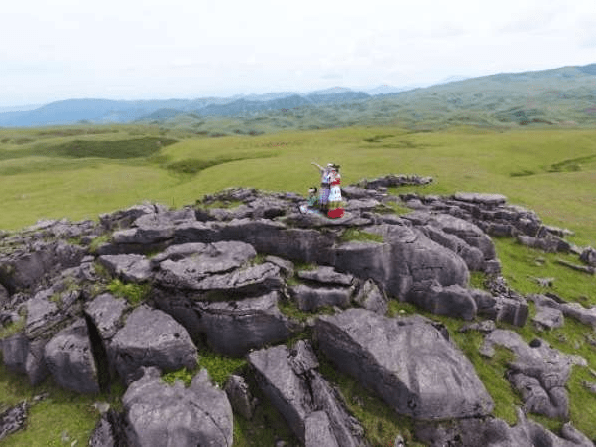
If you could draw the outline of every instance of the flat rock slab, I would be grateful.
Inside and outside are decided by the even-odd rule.
[[[71,325],[58,333],[45,345],[45,361],[56,382],[62,387],[82,393],[96,393],[100,391],[98,382],[97,369],[85,320],[81,317]]]
[[[117,255],[105,255],[99,256],[98,261],[100,264],[107,268],[112,275],[120,276],[124,281],[133,282],[144,282],[150,279],[152,274],[150,261],[145,256],[137,254],[121,254]]]
[[[222,354],[235,357],[244,356],[250,349],[259,349],[266,345],[281,342],[289,337],[290,333],[287,318],[279,311],[278,302],[280,297],[279,292],[275,291],[263,296],[237,301],[211,302],[197,302],[194,307],[200,316],[202,328],[206,332],[208,344],[216,351]]]
[[[564,324],[564,318],[563,314],[560,310],[548,307],[541,306],[537,306],[536,311],[536,315],[532,319],[533,322],[544,328],[548,329],[561,328]]]
[[[220,241],[195,247],[201,250],[179,260],[167,259],[160,263],[160,269],[156,276],[156,281],[165,286],[180,289],[205,290],[200,284],[203,280],[211,275],[225,273],[239,267],[256,256],[256,251],[250,244],[238,241]],[[184,250],[188,250],[189,246],[185,244]]]
[[[25,332],[28,336],[33,337],[38,335],[46,331],[66,317],[60,312],[60,311],[55,303],[41,296],[29,300],[26,302],[27,316]]]
[[[572,365],[581,361],[581,359],[563,354],[552,348],[545,342],[539,339],[534,339],[528,344],[515,332],[497,329],[486,336],[480,350],[481,354],[490,358],[495,354],[494,346],[499,345],[511,350],[515,355],[515,361],[509,365],[508,377],[513,386],[519,390],[525,403],[525,407],[529,411],[551,417],[565,417],[568,413],[568,399],[565,385],[570,375]]]
[[[199,282],[194,288],[194,290],[205,291],[216,291],[233,294],[243,295],[267,293],[273,290],[280,290],[285,282],[281,275],[280,267],[270,262],[256,265],[241,269],[234,270],[229,273],[214,275],[208,277]]]
[[[337,287],[312,287],[303,284],[299,284],[288,288],[290,294],[297,304],[298,308],[302,311],[311,312],[325,306],[336,306],[345,308],[349,306],[353,288]]]
[[[185,367],[190,370],[196,366],[197,356],[197,351],[187,331],[169,315],[159,310],[155,310],[143,305],[133,311],[128,317],[123,328],[113,337],[107,348],[108,355],[115,360],[115,365],[121,378],[127,383],[134,379],[137,371],[141,366],[156,366],[163,370],[174,371]]]
[[[143,369],[143,375],[141,379],[130,384],[122,399],[125,420],[127,424],[126,434],[129,445],[142,446],[164,446],[189,447],[204,446],[231,447],[233,442],[233,412],[225,392],[217,388],[210,382],[207,372],[203,369],[192,380],[188,389],[179,380],[171,386],[161,380],[159,370],[151,367]]]
[[[326,284],[330,284],[344,286],[350,286],[355,278],[351,275],[337,272],[333,267],[327,266],[319,266],[313,270],[301,270],[296,273],[299,278]]]
[[[25,428],[25,424],[28,410],[28,405],[26,401],[24,401],[0,413],[0,441],[10,434]]]
[[[121,318],[125,310],[129,308],[126,300],[121,298],[116,298],[112,295],[108,293],[104,293],[99,295],[90,302],[86,304],[85,309],[86,313],[92,320],[102,339],[111,339],[121,327]]]
[[[366,387],[375,391],[393,408],[399,413],[411,416],[416,419],[436,419],[469,417],[487,415],[493,410],[493,401],[478,377],[470,361],[427,320],[421,317],[413,317],[393,319],[383,317],[363,309],[349,309],[336,315],[319,317],[315,324],[315,332],[320,348],[337,366],[357,379]]]
[[[466,202],[477,203],[496,206],[505,204],[507,200],[506,196],[499,194],[476,193],[462,192],[455,192],[454,199]]]

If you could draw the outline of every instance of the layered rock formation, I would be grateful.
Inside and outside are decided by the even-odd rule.
[[[255,403],[241,376],[230,380],[224,392],[213,385],[204,370],[196,372],[190,387],[160,381],[162,373],[183,369],[197,370],[198,348],[248,360],[251,372],[268,400],[281,412],[298,441],[307,446],[359,446],[368,444],[361,424],[349,410],[338,389],[317,370],[321,356],[380,396],[397,413],[413,418],[419,424],[418,437],[424,442],[442,442],[450,436],[435,425],[447,419],[455,422],[462,445],[476,445],[478,439],[521,439],[517,426],[499,438],[490,434],[505,422],[490,417],[494,403],[470,362],[450,339],[446,329],[421,316],[386,318],[390,300],[410,303],[427,312],[472,321],[478,317],[487,318],[485,356],[495,342],[514,350],[518,358],[507,377],[523,397],[526,410],[553,417],[567,416],[568,401],[564,387],[572,361],[545,348],[528,347],[495,329],[495,321],[524,326],[528,317],[527,299],[511,290],[499,279],[500,267],[490,235],[525,236],[544,241],[544,249],[566,250],[564,231],[543,226],[533,212],[506,204],[503,196],[463,193],[450,197],[402,196],[405,203],[417,210],[400,218],[391,212],[391,204],[401,199],[387,194],[384,188],[407,183],[429,183],[427,178],[391,176],[343,188],[348,201],[345,217],[333,220],[296,211],[303,198],[294,194],[270,193],[249,189],[231,189],[204,198],[201,203],[178,210],[147,204],[100,216],[99,222],[44,221],[19,233],[0,235],[0,320],[5,334],[1,343],[4,365],[36,384],[51,375],[60,386],[83,393],[96,393],[118,378],[127,388],[121,413],[110,411],[102,415],[92,439],[92,445],[233,445],[233,416],[251,418]],[[547,309],[536,317],[541,325],[557,324],[557,312],[592,322],[591,313],[533,296]],[[481,271],[493,278],[488,292],[469,286],[470,271]],[[537,437],[558,437],[534,423],[519,445],[529,445]],[[587,445],[581,435],[571,431],[562,445]],[[308,341],[285,344],[293,337],[312,338]],[[211,204],[228,202],[236,207],[214,208]],[[293,315],[297,312],[313,314],[306,321]],[[321,309],[334,315],[316,315]]]

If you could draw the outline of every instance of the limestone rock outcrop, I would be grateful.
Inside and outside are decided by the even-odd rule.
[[[389,309],[394,314],[396,301],[410,303],[419,310],[467,321],[461,332],[472,330],[485,334],[484,355],[491,355],[491,345],[505,345],[517,355],[506,376],[522,397],[525,410],[551,417],[567,417],[569,404],[565,385],[572,365],[583,359],[561,355],[538,339],[528,344],[495,327],[501,322],[524,327],[529,315],[527,299],[507,286],[490,236],[510,236],[547,250],[570,251],[591,265],[593,250],[581,250],[564,240],[569,231],[543,225],[534,212],[508,204],[504,195],[460,193],[447,197],[407,194],[392,196],[386,188],[407,184],[427,184],[431,178],[393,175],[342,188],[347,202],[345,215],[339,219],[297,212],[306,199],[292,193],[273,193],[233,187],[178,210],[147,203],[100,216],[99,222],[43,221],[18,233],[0,232],[0,319],[2,359],[7,368],[38,384],[51,375],[59,386],[83,393],[104,392],[114,379],[128,386],[121,413],[113,410],[102,413],[89,445],[231,445],[233,413],[248,419],[260,411],[246,374],[253,374],[265,397],[281,412],[295,436],[306,446],[365,446],[368,442],[361,423],[351,414],[338,388],[319,372],[321,355],[381,398],[393,409],[416,420],[418,440],[435,445],[451,442],[455,445],[586,445],[583,435],[566,424],[559,437],[523,417],[514,428],[490,416],[494,404],[470,363],[454,345],[446,328],[421,316],[386,318]],[[538,309],[532,323],[544,330],[558,328],[569,316],[596,328],[596,310],[552,296],[529,296]],[[249,360],[226,384],[226,393],[210,383],[205,372],[198,373],[198,351]],[[191,387],[166,384],[159,375],[185,368],[195,374]],[[470,272],[485,272],[486,291],[470,288]],[[408,205],[417,210],[398,217],[395,204]],[[300,338],[291,349],[282,344]],[[444,419],[451,419],[451,428],[444,427]]]
[[[494,409],[492,400],[468,359],[427,320],[421,317],[401,317],[390,319],[362,309],[350,309],[332,316],[320,316],[315,323],[315,334],[321,350],[336,366],[354,377],[366,387],[374,391],[389,405],[399,413],[411,416],[416,419],[437,419],[470,417],[487,415]]]

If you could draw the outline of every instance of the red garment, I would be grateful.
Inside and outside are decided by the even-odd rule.
[[[337,208],[327,212],[328,217],[333,218],[339,218],[343,217],[344,213],[344,209],[342,208]]]

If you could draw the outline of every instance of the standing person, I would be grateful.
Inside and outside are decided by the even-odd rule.
[[[341,195],[340,182],[339,165],[332,164],[330,168],[330,191],[328,199],[329,201],[329,209],[327,215],[331,218],[341,218],[344,214],[344,210],[342,207],[342,200]]]
[[[330,189],[330,172],[329,167],[331,166],[331,162],[326,169],[314,162],[310,163],[318,168],[321,175],[321,185],[319,197],[319,207],[322,213],[326,213],[328,209],[328,204]]]

